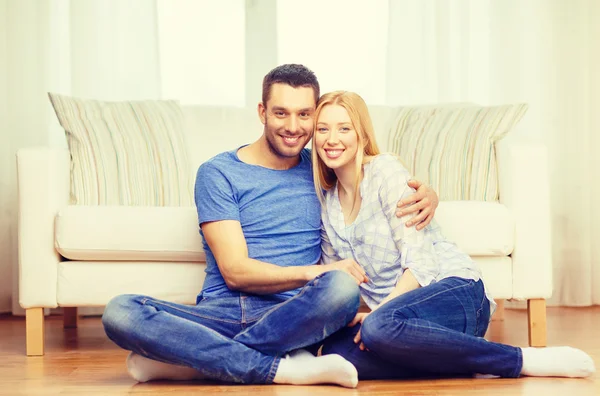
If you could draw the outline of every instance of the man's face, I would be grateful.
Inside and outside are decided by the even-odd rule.
[[[279,157],[289,158],[298,156],[301,151],[311,138],[314,128],[314,121],[313,117],[316,106],[313,89],[309,87],[299,87],[295,88],[285,84],[278,83],[271,86],[270,97],[266,104],[259,104],[259,114],[264,127],[265,137],[273,153]]]

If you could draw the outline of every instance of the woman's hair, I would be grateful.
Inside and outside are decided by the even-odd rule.
[[[358,137],[358,148],[355,160],[356,171],[355,194],[358,194],[360,177],[363,163],[366,158],[380,154],[380,152],[375,139],[375,135],[367,105],[359,95],[353,92],[343,91],[335,91],[322,95],[318,102],[315,114],[315,130],[320,113],[325,106],[332,105],[338,105],[344,108],[347,112]],[[314,136],[312,142],[312,153],[313,175],[316,192],[322,205],[324,202],[324,197],[323,190],[328,190],[335,186],[337,178],[333,170],[326,166],[318,154]]]

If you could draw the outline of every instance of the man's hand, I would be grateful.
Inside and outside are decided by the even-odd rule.
[[[370,313],[357,313],[355,317],[348,325],[348,327],[353,327],[357,324],[360,323],[361,325],[369,314]],[[359,330],[354,339],[355,344],[360,342],[359,346],[360,350],[364,350],[366,349],[364,345],[361,341],[361,331]]]
[[[408,227],[415,225],[417,230],[420,230],[427,226],[433,218],[439,203],[439,199],[434,190],[417,180],[409,180],[408,185],[418,191],[408,197],[399,201],[397,207],[396,216],[399,217],[415,212],[419,214],[405,224]]]
[[[323,273],[335,270],[340,270],[345,272],[352,276],[357,283],[359,285],[368,281],[365,270],[357,263],[352,259],[345,259],[333,263],[321,265],[313,266],[310,268],[315,270],[316,272],[311,274],[309,278],[313,279],[317,276]]]

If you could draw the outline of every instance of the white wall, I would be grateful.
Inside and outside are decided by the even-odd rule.
[[[8,99],[7,86],[7,63],[1,60],[7,59],[7,34],[6,30],[7,20],[6,16],[7,0],[0,0],[0,309],[0,313],[11,311],[11,297],[12,265],[11,258],[12,252],[10,212],[11,192],[8,187],[10,179],[10,170],[14,168],[11,164],[14,159],[11,152],[11,145],[10,136],[8,132],[8,112],[7,103]]]

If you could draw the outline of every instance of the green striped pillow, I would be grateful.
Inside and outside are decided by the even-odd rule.
[[[399,109],[390,130],[389,149],[401,157],[415,178],[431,185],[439,195],[441,200],[464,200],[497,201],[499,197],[499,187],[494,143],[511,131],[527,111],[528,104],[509,105],[488,107],[473,106],[405,107]]]
[[[183,132],[183,115],[177,101],[149,101],[107,102],[81,99],[49,93],[50,99],[61,125],[65,130],[71,157],[71,203],[82,205],[182,206],[193,205],[190,171]]]

